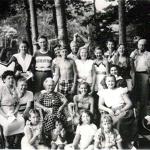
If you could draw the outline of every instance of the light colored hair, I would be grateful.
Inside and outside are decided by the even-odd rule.
[[[46,86],[47,82],[52,82],[54,85],[54,80],[50,77],[49,77],[45,79],[43,83],[44,89]]]

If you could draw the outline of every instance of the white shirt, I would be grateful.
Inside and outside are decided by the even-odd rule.
[[[90,140],[92,136],[94,140],[94,136],[97,130],[97,128],[95,124],[88,124],[90,125],[87,124],[85,125],[78,125],[76,130],[76,134],[80,134],[81,135],[80,142],[80,146],[81,150],[83,148],[85,148],[85,146],[87,143],[88,140],[89,142],[89,138]]]
[[[134,61],[135,70],[139,72],[147,71],[148,69],[149,66],[150,68],[150,52],[146,51],[142,53],[138,53],[140,52],[138,50],[134,50],[131,54],[130,56]]]
[[[101,98],[103,99],[105,104],[107,107],[111,107],[115,108],[123,105],[125,102],[122,96],[123,96],[123,94],[127,93],[127,88],[123,88],[119,87],[120,88],[110,89],[105,89],[103,90],[99,93],[98,93],[100,97]]]
[[[80,82],[84,81],[90,84],[92,83],[92,74],[93,62],[94,64],[93,60],[87,60],[83,62],[82,60],[77,59],[75,62],[76,64],[78,76],[78,81]]]

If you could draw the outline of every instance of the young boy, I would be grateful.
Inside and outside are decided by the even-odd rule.
[[[67,49],[65,48],[61,48],[60,51],[61,58],[58,64],[57,65],[55,72],[55,74],[54,78],[56,85],[58,81],[58,91],[63,94],[68,98],[68,96],[72,95],[75,91],[76,85],[77,73],[75,63],[72,59],[67,58]]]
[[[48,44],[47,37],[43,36],[41,36],[38,41],[40,48],[35,54],[34,56],[35,64],[35,92],[38,92],[42,90],[43,88],[43,81],[44,81],[46,77],[52,77],[52,68],[51,70],[52,64],[52,58],[50,52],[47,48]]]

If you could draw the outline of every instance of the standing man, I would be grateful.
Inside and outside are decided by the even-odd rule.
[[[132,52],[130,56],[132,65],[132,70],[134,74],[134,92],[135,100],[139,106],[139,125],[141,125],[141,122],[143,118],[145,115],[146,111],[146,107],[148,103],[150,97],[149,96],[149,89],[150,91],[149,85],[150,67],[150,52],[146,50],[147,40],[145,39],[140,39],[138,42],[137,49]]]
[[[51,70],[52,64],[52,58],[50,52],[47,47],[48,45],[47,37],[45,36],[40,36],[38,40],[38,45],[39,43],[40,49],[35,53],[34,57],[35,65],[35,73],[34,71],[35,79],[35,92],[41,92],[39,91],[43,90],[43,84],[44,80],[48,77],[52,77],[52,68]]]

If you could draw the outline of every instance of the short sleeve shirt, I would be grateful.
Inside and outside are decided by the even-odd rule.
[[[87,144],[85,143],[89,140],[87,139],[91,139],[92,136],[94,139],[94,136],[97,130],[97,128],[95,124],[91,124],[89,125],[78,125],[76,130],[76,134],[80,134],[81,135],[80,144],[80,148],[82,148]]]
[[[105,132],[105,140],[104,141],[102,140],[103,138],[102,139],[103,134],[102,133],[102,129],[100,129],[102,128],[98,129],[95,135],[94,140],[99,143],[99,148],[105,148],[105,144],[112,144],[112,147],[117,147],[117,142],[121,142],[122,140],[122,139],[119,133],[116,129],[113,129],[113,131],[109,133],[106,134]]]
[[[132,58],[134,61],[135,70],[139,72],[147,71],[148,67],[150,67],[150,52],[146,51],[142,53],[138,53],[140,52],[137,50],[135,50],[131,53],[130,58]]]

